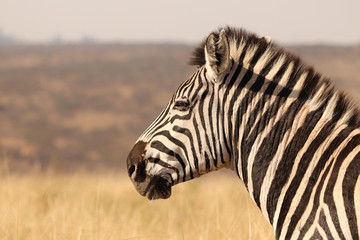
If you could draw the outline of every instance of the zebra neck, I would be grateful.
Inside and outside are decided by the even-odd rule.
[[[278,200],[283,189],[290,187],[286,185],[291,178],[290,174],[295,169],[301,166],[302,170],[299,174],[303,174],[299,179],[315,165],[311,162],[321,157],[321,149],[328,143],[321,140],[330,134],[337,136],[338,132],[348,127],[347,123],[352,115],[351,111],[334,119],[335,108],[341,95],[334,91],[332,96],[328,96],[330,90],[325,83],[309,98],[300,98],[301,88],[307,76],[306,72],[300,76],[295,86],[287,92],[287,96],[280,94],[284,89],[281,84],[277,84],[270,94],[266,94],[272,84],[263,77],[243,68],[238,74],[238,76],[227,94],[232,96],[226,96],[230,99],[225,109],[229,116],[227,120],[229,128],[228,133],[234,167],[238,175],[243,181],[251,196],[270,223],[276,223],[277,216],[279,215]],[[314,154],[318,158],[313,158]]]
[[[301,93],[301,89],[308,74],[304,72],[298,79],[297,84],[293,85],[291,89],[285,87],[290,75],[292,68],[291,63],[278,81],[274,83],[271,79],[276,73],[276,71],[271,71],[265,76],[256,73],[255,69],[247,69],[242,65],[239,64],[234,66],[224,82],[225,87],[221,88],[223,91],[221,93],[224,104],[224,131],[228,137],[226,143],[230,146],[231,164],[245,184],[247,184],[248,175],[246,169],[248,169],[247,161],[252,147],[264,141],[267,133],[275,126],[279,128],[286,119],[284,116],[289,115],[289,107],[291,107],[291,113],[294,114],[294,110],[293,106],[298,102],[297,99]],[[280,137],[281,133],[276,135]]]

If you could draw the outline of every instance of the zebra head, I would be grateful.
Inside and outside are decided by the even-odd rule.
[[[204,53],[205,64],[201,64],[196,72],[186,81],[180,85],[166,107],[158,117],[139,138],[127,158],[127,165],[128,173],[137,190],[141,195],[146,196],[150,199],[167,198],[171,196],[171,186],[192,179],[210,171],[229,165],[230,153],[229,148],[226,144],[223,124],[219,119],[221,108],[219,86],[230,70],[234,62],[231,58],[229,43],[224,29],[219,33],[213,33],[209,35],[204,45]]]

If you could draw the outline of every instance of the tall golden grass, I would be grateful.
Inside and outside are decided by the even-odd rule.
[[[240,181],[234,176],[218,173],[175,186],[173,190],[173,194],[169,199],[150,201],[138,194],[135,190],[127,176],[111,174],[100,174],[79,173],[70,175],[48,174],[29,174],[25,175],[3,174],[0,178],[0,239],[53,240],[62,239],[66,240],[141,239],[273,239],[272,228],[263,218],[260,212],[249,197]]]

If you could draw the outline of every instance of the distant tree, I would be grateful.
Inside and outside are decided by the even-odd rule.
[[[96,42],[96,39],[93,37],[89,35],[86,35],[86,34],[82,36],[81,41],[83,43],[92,43]]]
[[[5,34],[2,29],[1,27],[0,29],[0,44],[8,44],[15,43],[16,41],[16,40],[13,36]]]
[[[51,42],[55,44],[62,44],[63,43],[63,39],[61,35],[59,34],[57,34],[53,39]]]

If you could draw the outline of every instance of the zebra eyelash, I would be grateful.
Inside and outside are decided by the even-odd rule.
[[[187,99],[180,99],[182,100],[177,100],[174,102],[173,109],[180,111],[187,111],[189,109],[190,105],[189,100]]]

